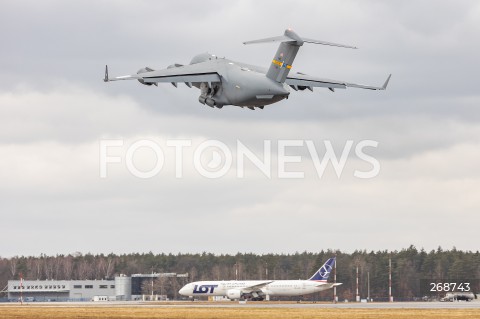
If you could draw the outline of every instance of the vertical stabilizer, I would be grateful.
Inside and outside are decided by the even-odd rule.
[[[266,75],[269,78],[275,81],[280,83],[284,83],[292,66],[294,60],[300,47],[300,46],[295,43],[287,42],[282,42],[279,47],[274,57]]]
[[[281,36],[245,42],[243,44],[281,42],[266,75],[269,78],[277,82],[281,83],[285,82],[294,60],[300,47],[304,42],[295,32],[290,29],[286,29],[283,36]]]
[[[335,262],[335,257],[331,257],[333,258],[328,259],[325,263],[309,280],[318,281],[327,281],[334,266]]]

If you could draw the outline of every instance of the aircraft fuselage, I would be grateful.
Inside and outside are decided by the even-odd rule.
[[[202,83],[192,83],[192,85],[200,89],[201,93],[199,99],[200,103],[221,108],[225,105],[233,105],[252,108],[272,104],[287,98],[290,93],[289,87],[287,84],[274,81],[266,77],[266,69],[261,67],[233,61],[206,53],[195,56],[190,64],[198,64],[207,69],[216,70],[222,82]],[[179,65],[171,67],[181,68],[184,66]]]
[[[256,285],[260,285],[267,282],[267,284],[260,289],[259,295],[282,296],[298,296],[310,294],[332,288],[332,284],[328,283],[309,280],[290,280],[266,281],[257,280],[245,281],[234,281],[203,281],[193,282],[186,285],[179,291],[180,294],[186,296],[226,296],[233,299],[237,299],[250,294],[242,292],[244,290]],[[231,298],[237,291],[239,293],[236,298]]]

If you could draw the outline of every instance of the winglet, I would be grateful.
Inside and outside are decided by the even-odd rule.
[[[382,87],[382,90],[386,90],[388,84],[392,75],[391,73],[387,78],[385,82]]]
[[[108,69],[108,65],[106,65],[105,70],[105,75],[104,82],[108,82],[109,80]]]

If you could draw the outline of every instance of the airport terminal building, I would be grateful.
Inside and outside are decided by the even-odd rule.
[[[121,301],[140,300],[150,300],[152,296],[147,296],[142,294],[141,287],[146,280],[150,281],[159,277],[180,277],[187,278],[189,274],[179,274],[173,273],[155,274],[135,274],[131,276],[120,275],[113,279],[97,280],[22,280],[9,280],[7,288],[8,296],[8,300],[15,301],[21,298],[25,301],[111,301],[119,300]],[[157,301],[161,297],[155,296]]]

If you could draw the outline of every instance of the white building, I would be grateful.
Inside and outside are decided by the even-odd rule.
[[[109,280],[24,280],[22,287],[19,280],[8,280],[8,300],[20,300],[22,295],[24,301],[104,301],[121,300],[125,301],[134,300],[144,300],[149,299],[142,295],[142,286],[145,281],[150,282],[159,277],[173,277],[188,278],[188,274],[164,273],[154,273],[150,274],[135,274],[131,276],[121,275]],[[157,296],[154,300],[163,300],[167,298],[162,299]]]
[[[13,300],[19,300],[22,295],[24,300],[29,301],[86,301],[93,300],[95,296],[101,296],[116,297],[116,289],[115,280],[24,280],[22,287],[19,280],[10,280],[8,283],[8,299]]]

